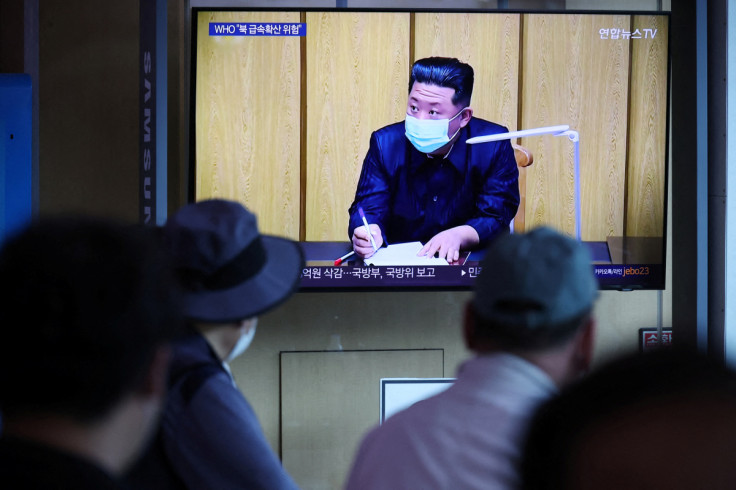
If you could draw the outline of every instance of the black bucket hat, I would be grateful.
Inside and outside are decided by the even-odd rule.
[[[185,292],[185,313],[190,319],[207,322],[226,323],[238,321],[259,315],[283,302],[298,288],[304,261],[301,249],[296,242],[283,238],[259,234],[256,216],[239,203],[225,200],[208,200],[187,205],[170,217],[163,228],[164,242],[172,255]]]

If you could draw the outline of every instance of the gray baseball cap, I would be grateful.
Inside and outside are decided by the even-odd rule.
[[[481,262],[481,271],[475,283],[474,307],[479,316],[495,323],[516,326],[533,331],[564,323],[578,317],[591,309],[598,294],[598,285],[594,273],[590,255],[586,247],[579,242],[547,227],[540,227],[524,234],[509,234],[501,236],[492,242]]]

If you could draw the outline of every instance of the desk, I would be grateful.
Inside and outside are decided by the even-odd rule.
[[[438,266],[366,266],[360,258],[353,256],[339,266],[334,266],[334,261],[352,250],[350,242],[300,242],[305,257],[306,265],[302,274],[301,290],[348,289],[410,288],[417,289],[433,288],[466,290],[470,289],[480,269],[478,263],[482,258],[484,250],[468,253],[460,265]]]
[[[352,250],[350,242],[299,242],[305,257],[306,264],[301,276],[301,290],[364,290],[389,288],[396,289],[424,289],[469,290],[481,269],[480,263],[485,251],[472,251],[461,264],[445,266],[366,266],[361,259],[354,256],[339,266],[334,266],[334,261]],[[606,242],[582,242],[590,251],[596,276],[602,289],[655,289],[664,287],[663,239],[659,238],[625,237],[610,237]]]

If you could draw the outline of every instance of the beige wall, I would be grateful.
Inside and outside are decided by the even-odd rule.
[[[342,442],[333,440],[325,441],[320,432],[336,430],[347,421],[365,430],[378,423],[379,411],[378,398],[379,376],[369,372],[359,376],[346,370],[344,379],[344,393],[335,398],[335,391],[321,383],[297,391],[303,411],[311,412],[313,406],[319,406],[323,419],[332,420],[332,425],[306,423],[302,417],[288,419],[280,409],[285,401],[295,397],[291,387],[282,384],[279,354],[298,351],[331,351],[337,349],[375,353],[388,349],[441,349],[443,353],[442,377],[454,377],[459,364],[470,355],[463,344],[461,330],[463,309],[471,293],[449,292],[430,292],[424,293],[397,292],[393,293],[298,293],[279,309],[260,318],[256,338],[247,353],[233,362],[232,367],[236,380],[258,415],[269,442],[283,455],[303,453],[305,445],[324,454],[328,461],[310,461],[316,472],[334,476],[336,461],[341,465],[338,473],[348,471],[343,467],[346,452],[352,455],[355,449],[353,437],[346,437]],[[597,365],[610,357],[637,350],[638,328],[643,327],[657,327],[659,291],[625,292],[606,291],[601,293],[595,309],[598,324],[594,360]],[[411,376],[428,377],[439,376],[433,366],[426,367],[418,360],[416,364],[398,367],[384,377],[405,377],[408,369],[413,369]],[[346,409],[353,401],[355,384],[371,392],[369,416]],[[306,488],[338,488],[338,486],[314,486],[306,474],[299,483]],[[309,441],[322,441],[323,445],[308,446]],[[669,305],[669,293],[665,292],[665,304]],[[302,465],[295,465],[300,471],[304,475]]]

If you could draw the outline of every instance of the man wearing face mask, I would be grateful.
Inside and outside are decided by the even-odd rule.
[[[228,363],[246,350],[255,335],[257,316],[283,302],[297,289],[303,262],[301,250],[296,243],[286,239],[259,234],[256,217],[239,203],[222,200],[209,200],[185,206],[170,218],[163,229],[163,239],[175,262],[185,293],[186,314],[192,324],[192,334],[175,345],[169,375],[169,398],[163,414],[159,434],[147,455],[130,475],[129,482],[133,488],[172,488],[211,489],[239,488],[290,489],[296,486],[267,442],[253,410],[235,384]]]
[[[437,254],[451,262],[458,260],[461,251],[485,246],[493,236],[507,229],[519,205],[518,170],[509,140],[474,146],[464,144],[470,137],[508,132],[503,126],[474,117],[470,102],[473,88],[474,74],[472,67],[453,58],[432,57],[415,61],[410,74],[406,120],[377,130],[372,134],[369,149],[364,161],[354,200],[349,210],[350,220],[348,232],[357,255],[364,258],[376,253],[358,209],[363,209],[375,245],[419,241],[425,244],[418,254],[431,256]]]

